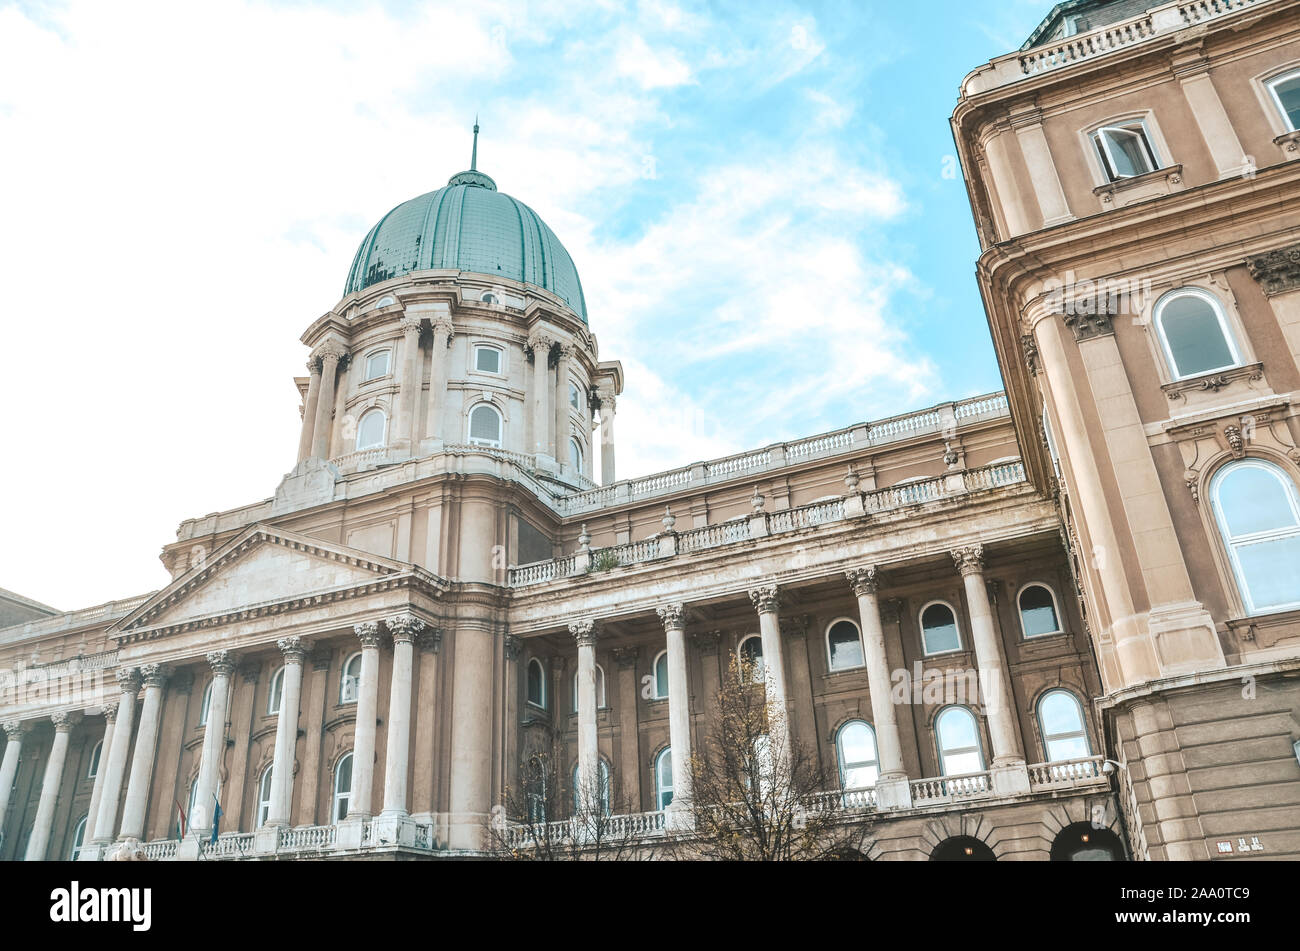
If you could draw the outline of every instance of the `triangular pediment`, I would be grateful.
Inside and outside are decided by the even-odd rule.
[[[372,583],[387,577],[422,572],[414,566],[333,543],[262,525],[252,526],[217,551],[205,562],[175,580],[114,627],[112,633],[126,633],[144,628],[167,627],[199,619],[230,615],[259,607],[297,601],[312,595],[321,595]]]

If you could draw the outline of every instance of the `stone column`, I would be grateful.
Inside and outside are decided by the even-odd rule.
[[[578,724],[578,783],[577,798],[581,812],[593,814],[600,801],[597,708],[598,701],[596,677],[595,646],[600,633],[593,620],[585,619],[569,624],[569,631],[574,636],[578,650],[577,688]],[[561,709],[557,692],[551,705],[557,713]]]
[[[439,694],[437,690],[438,656],[443,632],[436,628],[427,628],[416,637],[416,647],[419,653],[415,707],[415,757],[411,808],[414,815],[432,815],[435,805],[435,778],[441,759],[438,748],[438,719],[435,715]]]
[[[314,423],[311,456],[327,461],[330,454],[330,436],[336,393],[338,364],[347,351],[333,342],[322,345],[317,351],[321,360],[321,379]]]
[[[668,809],[673,830],[694,828],[691,764],[692,750],[691,733],[690,688],[687,667],[684,624],[686,611],[681,603],[671,603],[655,609],[665,629],[669,688],[669,720],[673,783],[673,800]]]
[[[152,778],[162,707],[162,694],[169,672],[161,664],[147,664],[140,667],[144,688],[144,695],[120,829],[118,840],[143,839],[148,798]]]
[[[91,845],[94,837],[100,802],[103,796],[104,782],[107,771],[107,765],[111,752],[118,710],[116,706],[104,707],[105,727],[100,746],[100,756],[92,788],[92,793],[87,812],[87,823],[83,835],[83,847]]]
[[[80,718],[79,714],[60,712],[50,716],[56,732],[45,768],[37,811],[33,830],[29,839],[25,857],[26,861],[45,861],[51,834],[56,804],[63,777],[71,729]]]
[[[419,358],[419,344],[421,321],[419,317],[407,314],[400,321],[404,336],[403,350],[404,366],[399,392],[400,406],[395,424],[396,440],[405,442],[413,454],[418,446],[419,429],[416,412],[422,383]]]
[[[117,680],[121,691],[113,734],[113,741],[106,768],[101,764],[106,773],[98,812],[95,822],[94,843],[102,845],[111,843],[115,837],[117,818],[135,717],[135,702],[141,685],[140,672],[136,667],[117,671]]]
[[[1001,643],[995,627],[984,576],[983,546],[978,544],[954,550],[951,554],[963,579],[978,670],[978,679],[992,743],[992,771],[995,791],[1006,793],[1029,792],[1029,784],[1011,695],[1009,675]]]
[[[617,811],[638,812],[642,810],[641,801],[638,690],[636,667],[639,651],[635,646],[614,649],[613,654],[617,668],[617,714],[619,729],[619,764],[611,794],[618,793],[620,805],[612,807]]]
[[[409,613],[387,617],[385,623],[393,639],[394,651],[387,729],[387,747],[385,763],[385,784],[382,816],[389,818],[405,818],[408,814],[407,792],[410,776],[410,745],[414,640],[426,627],[425,622]]]
[[[313,356],[307,363],[310,379],[304,406],[298,455],[299,464],[311,455],[318,403],[320,394],[321,372],[318,360]]]
[[[758,613],[763,651],[764,676],[769,726],[769,739],[773,753],[773,765],[778,774],[782,773],[791,750],[791,736],[786,698],[787,694],[778,610],[779,590],[776,585],[764,585],[749,591],[750,600]]]
[[[615,406],[616,402],[613,392],[604,392],[599,395],[600,406],[601,485],[612,485],[616,480],[614,431]]]
[[[1185,52],[1174,53],[1173,71],[1182,88],[1189,107],[1216,166],[1220,179],[1238,176],[1245,172],[1246,157],[1243,148],[1210,75],[1210,64],[1203,51],[1190,43]]]
[[[225,752],[226,722],[230,681],[235,666],[233,655],[227,649],[207,652],[206,659],[214,673],[198,773],[194,807],[189,818],[189,824],[201,840],[211,830],[218,779]]]
[[[1015,176],[1011,149],[1018,141],[1011,129],[1009,120],[1004,119],[991,128],[982,142],[996,193],[996,201],[1000,207],[1005,225],[1005,233],[1000,235],[1004,239],[1014,237],[1032,230],[1031,220]]]
[[[362,647],[362,655],[354,736],[352,790],[347,819],[368,819],[372,814],[378,692],[378,673],[380,636],[378,622],[364,622],[353,625]]]
[[[431,445],[440,446],[446,439],[444,432],[444,419],[446,414],[447,370],[447,351],[451,343],[454,330],[453,325],[449,319],[444,317],[432,320],[432,344],[429,395],[427,407],[427,423],[426,428]]]
[[[891,677],[878,598],[878,570],[873,566],[845,572],[858,603],[880,772],[876,788],[878,807],[882,809],[910,808],[912,804],[908,779],[903,762],[901,740],[896,708],[891,693]]]
[[[296,743],[300,711],[303,661],[309,645],[299,635],[277,639],[277,645],[284,657],[281,701],[278,714],[271,783],[271,794],[266,825],[274,827],[290,826]]]
[[[11,794],[19,764],[24,737],[31,725],[15,720],[5,721],[3,725],[7,740],[3,759],[0,763],[0,838],[3,837],[4,822],[7,815]]]
[[[551,451],[549,401],[550,394],[549,377],[549,355],[554,342],[551,337],[543,333],[536,332],[528,339],[528,345],[534,356],[533,380],[530,394],[532,409],[532,441],[531,452],[536,455],[554,459],[555,455]]]
[[[1035,106],[1012,114],[1010,121],[1019,143],[1043,220],[1043,226],[1047,228],[1073,219],[1042,124],[1042,113]]]
[[[554,400],[554,445],[555,457],[562,467],[569,465],[569,393],[569,370],[574,351],[574,345],[561,343],[558,348],[558,356],[556,372]],[[580,469],[576,474],[581,475]]]

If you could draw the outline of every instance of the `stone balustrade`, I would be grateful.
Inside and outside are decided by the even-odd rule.
[[[850,497],[820,501],[798,507],[770,513],[760,513],[751,519],[738,519],[677,534],[675,547],[663,544],[664,534],[607,549],[595,550],[509,569],[507,584],[513,588],[523,588],[558,580],[586,572],[608,551],[617,567],[628,567],[685,552],[693,553],[738,543],[755,537],[754,520],[766,523],[766,534],[777,535],[841,522],[848,518]],[[976,491],[986,491],[1026,482],[1023,463],[1014,461],[956,473],[961,481],[957,489],[951,485],[952,475],[923,480],[861,494],[863,513],[872,515],[937,501]]]
[[[983,771],[966,775],[915,780],[910,783],[913,803],[918,806],[946,803],[959,800],[988,797],[993,794],[992,782],[989,771]]]
[[[1072,760],[1035,764],[1028,767],[1031,786],[1035,791],[1109,784],[1109,777],[1104,771],[1105,758],[1100,755]]]

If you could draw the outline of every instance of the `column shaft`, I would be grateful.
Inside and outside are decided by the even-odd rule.
[[[20,760],[23,738],[28,729],[27,725],[15,720],[5,722],[4,728],[7,738],[3,760],[0,763],[0,836],[3,835],[4,823],[10,802],[11,794]]]
[[[162,696],[166,673],[160,665],[150,664],[141,667],[144,683],[144,696],[131,767],[120,831],[118,836],[119,840],[143,838],[144,834],[147,805],[154,764],[162,706]]]
[[[601,396],[600,409],[601,469],[601,485],[612,485],[616,480],[614,429],[615,409],[615,398],[611,395]]]
[[[691,766],[692,758],[690,690],[687,668],[684,622],[684,608],[682,604],[670,604],[656,609],[665,627],[668,672],[670,745],[673,779],[673,801],[669,807],[690,808],[693,796]]]
[[[410,741],[414,638],[425,626],[424,622],[410,614],[387,617],[386,624],[394,639],[394,653],[387,727],[387,742],[383,813],[387,816],[404,816],[408,814],[407,790],[410,778]]]
[[[418,399],[422,383],[420,369],[419,356],[420,318],[408,315],[400,321],[404,332],[403,354],[404,366],[400,387],[400,408],[398,418],[395,422],[395,435],[397,440],[405,441],[414,453],[417,444],[419,428],[416,417]]]
[[[375,755],[378,693],[379,635],[377,622],[367,622],[354,625],[354,629],[362,644],[362,655],[354,739],[352,786],[348,817],[371,818],[373,806],[373,782]]]
[[[598,633],[593,620],[570,623],[569,628],[577,643],[578,653],[577,685],[578,691],[578,778],[577,799],[579,812],[593,814],[600,804],[596,674],[595,649]]]
[[[877,591],[877,570],[873,567],[846,573],[858,602],[873,719],[877,745],[881,779],[897,779],[905,777],[897,712],[891,696],[891,680]]]
[[[321,370],[315,358],[309,360],[307,366],[310,374],[308,391],[305,399],[298,455],[299,464],[311,455],[317,410],[320,394]]]
[[[302,679],[302,666],[306,645],[300,636],[280,638],[277,643],[285,658],[281,700],[277,720],[276,739],[271,781],[271,793],[266,826],[288,826],[291,821],[291,810]]]
[[[25,859],[29,861],[42,861],[46,858],[58,795],[62,782],[71,730],[74,722],[73,716],[67,713],[56,713],[52,718],[55,728],[55,734],[49,757],[46,764],[34,827],[28,842]]]
[[[324,348],[321,355],[321,379],[314,423],[311,453],[313,457],[325,460],[330,457],[330,437],[336,393],[338,363],[343,355],[341,350],[333,348]]]
[[[105,770],[103,790],[95,823],[94,842],[101,844],[112,842],[115,837],[117,819],[135,718],[135,703],[140,686],[139,671],[134,669],[118,671],[117,677],[121,692],[113,735],[113,740],[106,768],[101,762],[101,769]]]
[[[769,740],[773,753],[773,764],[781,776],[792,747],[787,701],[787,695],[778,609],[779,590],[774,584],[750,590],[750,598],[758,613],[763,652],[764,678],[769,720]]]
[[[444,420],[446,408],[447,362],[447,350],[454,329],[448,320],[434,320],[433,327],[429,393],[427,408],[427,426],[428,438],[438,443],[444,442]]]
[[[978,668],[978,678],[991,736],[994,767],[1024,760],[1015,719],[1015,710],[1011,697],[1009,677],[1001,643],[995,628],[983,571],[983,547],[977,545],[953,551],[953,557],[963,577]]]
[[[194,805],[188,825],[198,833],[210,832],[221,763],[225,753],[226,723],[230,679],[235,663],[227,650],[208,652],[207,659],[214,673],[206,721]]]
[[[116,706],[104,708],[105,726],[100,746],[100,753],[95,775],[88,809],[86,826],[83,835],[83,845],[89,845],[94,838],[100,803],[102,799],[108,762],[111,754],[118,710]]]
[[[551,442],[550,438],[549,399],[550,394],[549,377],[549,356],[553,341],[545,335],[536,335],[529,340],[534,357],[533,379],[531,396],[532,400],[533,454],[555,457],[550,450]]]

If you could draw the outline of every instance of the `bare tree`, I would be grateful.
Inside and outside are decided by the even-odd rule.
[[[682,805],[694,811],[694,831],[671,835],[668,850],[673,857],[739,861],[805,861],[860,857],[873,822],[870,813],[845,810],[838,789],[838,775],[828,777],[817,756],[791,739],[785,712],[768,709],[761,668],[751,661],[734,658],[717,695],[707,735],[689,764],[691,803]]]
[[[550,861],[571,860],[596,861],[627,860],[650,857],[643,847],[643,837],[635,825],[619,815],[628,811],[604,771],[600,788],[576,789],[559,768],[557,757],[550,749],[534,748],[524,753],[518,767],[518,784],[507,789],[504,804],[494,812],[490,833],[491,849],[503,858],[518,860]]]

